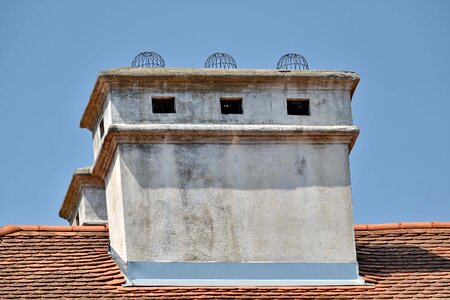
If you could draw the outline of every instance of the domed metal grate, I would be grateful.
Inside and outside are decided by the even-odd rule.
[[[134,59],[131,66],[135,68],[163,68],[165,67],[165,63],[163,59],[158,53],[152,52],[143,52],[139,54],[138,54]]]
[[[232,69],[236,69],[237,67],[235,60],[229,55],[225,53],[221,53],[220,52],[212,54],[208,57],[205,63],[205,68],[213,68]]]
[[[281,57],[278,62],[276,68],[279,69],[284,70],[282,69],[289,70],[309,70],[309,68],[308,64],[306,60],[302,55],[293,53],[289,53]]]

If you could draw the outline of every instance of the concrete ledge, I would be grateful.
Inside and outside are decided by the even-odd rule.
[[[289,125],[223,125],[201,124],[139,124],[135,125],[121,124],[115,124],[109,127],[92,170],[92,176],[104,179],[108,170],[116,148],[118,144],[203,144],[284,144],[295,143],[318,144],[347,144],[350,152],[359,134],[359,129],[355,126],[311,126]]]
[[[350,152],[359,134],[359,128],[355,126],[311,126],[289,125],[242,125],[182,124],[141,124],[137,125],[119,124],[114,124],[108,128],[108,133],[101,146],[102,148],[98,156],[100,156],[106,143],[110,143],[112,139],[117,143],[171,143],[176,144],[195,143],[200,144],[204,143],[213,144],[217,143],[224,144],[272,144],[279,143],[283,144],[298,143],[328,144],[333,143],[347,144]],[[95,166],[93,171],[95,174]]]
[[[116,148],[118,144],[145,144],[158,143],[162,144],[171,143],[206,143],[210,144],[214,143],[237,144],[241,143],[245,144],[302,143],[325,144],[347,144],[350,152],[354,144],[359,133],[359,129],[355,126],[307,126],[285,125],[207,125],[193,124],[189,125],[165,124],[130,125],[119,124],[109,127],[108,132],[105,137],[99,153],[96,159],[92,172],[92,176],[101,178],[103,180],[109,167]]]
[[[224,77],[255,78],[267,78],[280,77],[285,78],[289,77],[300,78],[342,78],[358,80],[359,76],[356,72],[348,71],[324,70],[287,70],[265,69],[226,69],[204,68],[141,68],[123,67],[103,71],[99,73],[98,77],[110,77],[114,78],[119,77],[162,77],[190,77],[194,76],[201,77],[216,77],[220,78]]]
[[[174,132],[180,131],[187,132],[216,132],[216,134],[239,133],[244,133],[248,132],[257,133],[314,133],[318,134],[325,133],[352,133],[359,132],[359,127],[351,125],[329,126],[317,126],[295,125],[265,125],[229,124],[114,124],[110,126],[109,130],[114,132],[125,131],[133,131],[148,132],[146,131],[159,132],[171,131]]]

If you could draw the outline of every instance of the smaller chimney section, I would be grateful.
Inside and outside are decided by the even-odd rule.
[[[86,167],[75,170],[62,207],[60,211],[60,216],[68,220],[71,225],[102,225],[108,223],[105,193],[103,181],[96,177],[91,176],[91,167]]]

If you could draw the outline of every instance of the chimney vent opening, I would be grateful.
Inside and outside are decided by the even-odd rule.
[[[243,114],[242,102],[242,98],[221,98],[220,101],[221,110],[221,114]]]
[[[153,97],[152,100],[152,112],[155,113],[175,113],[175,97],[160,97],[162,98],[157,97]]]
[[[100,136],[101,139],[104,135],[104,122],[103,118],[102,118],[99,124]]]
[[[310,115],[310,110],[309,99],[287,99],[287,114],[290,115]]]

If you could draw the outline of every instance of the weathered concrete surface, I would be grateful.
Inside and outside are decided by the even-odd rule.
[[[121,166],[119,152],[117,150],[113,159],[113,163],[107,176],[105,179],[105,188],[106,192],[108,220],[110,240],[110,245],[122,259],[126,261],[127,254],[126,239],[124,221],[124,208],[121,173]],[[141,228],[136,228],[137,232],[134,234],[135,238],[140,229]]]
[[[78,221],[79,225],[107,224],[108,220],[107,213],[105,191],[104,189],[96,188],[83,188],[79,196]]]
[[[229,93],[239,93],[247,91],[311,91],[315,90],[330,91],[346,91],[351,97],[359,81],[359,75],[353,72],[339,71],[315,71],[285,70],[207,69],[172,69],[168,68],[162,69],[140,68],[120,68],[100,73],[91,96],[80,123],[81,128],[88,128],[93,131],[99,120],[105,108],[105,99],[112,89],[117,89],[128,91],[143,89],[152,90],[156,92],[194,91],[220,92],[225,96]]]
[[[96,176],[92,176],[92,167],[83,167],[75,170],[59,212],[60,217],[64,218],[69,221],[70,224],[75,225],[80,224],[80,217],[83,221],[85,218],[84,206],[81,202],[85,201],[92,202],[92,204],[87,204],[87,215],[92,215],[87,219],[91,218],[94,223],[104,223],[106,219],[106,212],[104,190],[104,180]],[[103,191],[103,196],[100,191],[98,195],[97,193],[83,195],[83,191],[92,189],[94,190]],[[79,209],[84,211],[79,213]]]
[[[291,90],[252,90],[248,89],[237,92],[203,91],[172,91],[168,88],[162,91],[136,90],[112,90],[109,98],[112,102],[112,122],[116,124],[175,123],[209,123],[232,124],[271,124],[314,125],[352,125],[352,119],[350,106],[351,102],[349,91]],[[175,102],[176,114],[152,114],[152,98],[158,96],[175,96]],[[287,99],[310,99],[310,116],[287,115]],[[221,97],[230,98],[242,98],[243,114],[221,114],[220,101]]]
[[[273,77],[286,78],[304,77],[313,78],[340,78],[359,79],[359,76],[355,72],[347,71],[325,70],[286,70],[264,69],[231,69],[209,68],[141,68],[123,67],[103,71],[99,73],[98,77],[107,77],[111,78],[118,77],[141,77],[164,77],[184,78],[205,77],[212,77],[223,78],[230,77],[244,79],[251,78],[254,82],[259,78],[275,78]]]
[[[158,262],[287,262],[295,264],[312,263],[317,266],[329,263],[356,265],[348,155],[360,130],[352,124],[351,99],[360,77],[352,72],[318,71],[234,70],[200,69],[136,69],[122,68],[101,73],[79,126],[92,130],[95,162],[91,176],[104,181],[111,243],[111,247],[123,261],[135,263]],[[175,97],[176,114],[153,114],[152,97]],[[310,99],[310,116],[287,115],[287,99]],[[223,115],[220,111],[220,98],[242,98],[243,114]],[[103,138],[99,132],[99,124],[102,118],[105,130]]]
[[[164,144],[160,145],[118,145],[111,173],[107,180],[108,211],[110,222],[112,246],[125,261],[279,261],[302,262],[348,262],[356,260],[353,238],[353,226],[347,145],[303,145],[299,144],[281,145],[207,145],[179,145]],[[126,255],[123,243],[126,235]],[[123,208],[123,216],[119,211]]]
[[[349,126],[353,125],[351,110],[351,98],[348,90],[333,90],[329,91],[315,90],[299,90],[291,89],[279,90],[275,89],[263,90],[253,88],[234,93],[214,91],[171,91],[167,88],[158,91],[144,90],[112,90],[107,96],[102,115],[93,132],[94,158],[98,156],[102,143],[102,139],[100,136],[99,123],[103,118],[105,133],[110,126],[126,124],[178,124],[257,125],[292,125],[315,126]],[[152,99],[156,96],[175,96],[175,102],[176,114],[161,114],[152,112]],[[293,98],[310,99],[310,115],[287,115],[287,99]],[[243,98],[243,114],[221,114],[220,107],[220,97]]]

